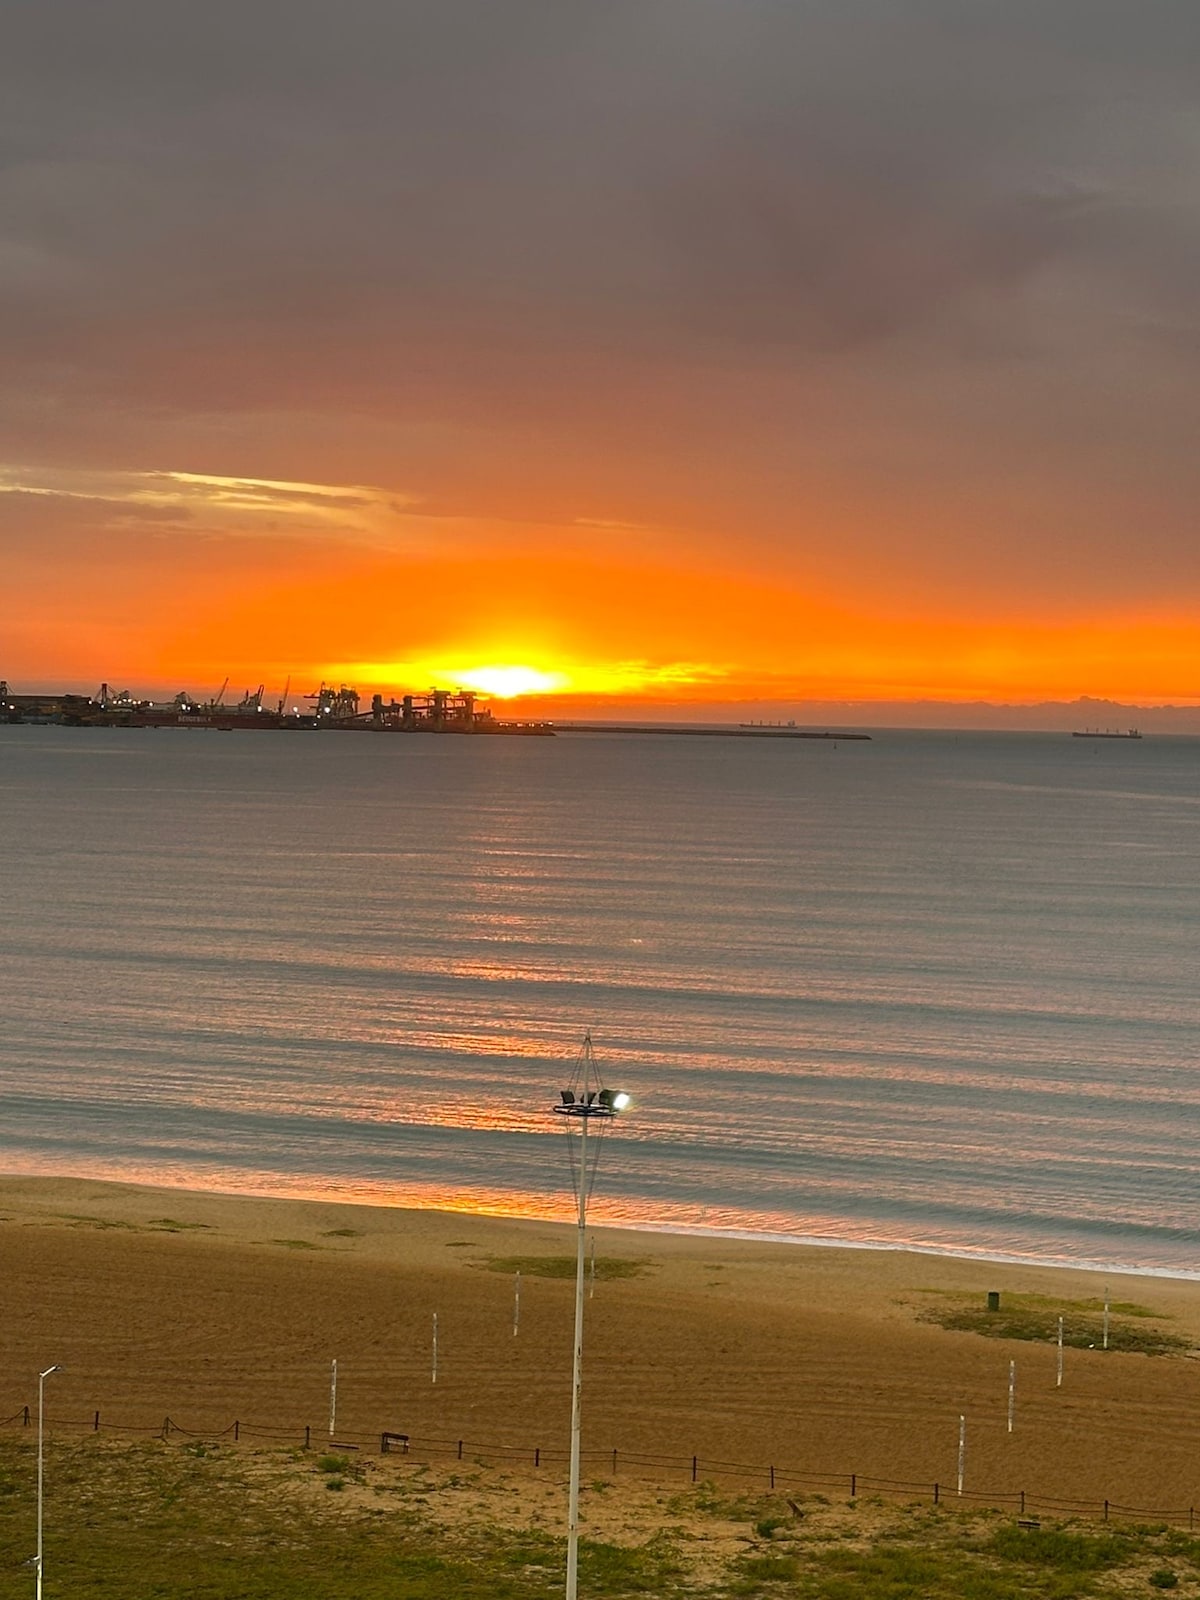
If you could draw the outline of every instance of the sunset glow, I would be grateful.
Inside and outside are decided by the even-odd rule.
[[[569,680],[561,673],[543,671],[533,667],[517,665],[492,665],[472,668],[450,673],[449,677],[462,686],[502,699],[534,694],[546,694],[560,692],[569,686]]]
[[[354,23],[332,36],[317,13],[282,42],[248,17],[233,81],[195,18],[148,36],[130,15],[101,30],[83,8],[75,32],[100,120],[55,52],[33,51],[37,94],[28,94],[18,39],[0,67],[24,119],[0,251],[13,265],[0,290],[13,329],[0,386],[6,457],[0,464],[0,675],[15,686],[95,689],[102,679],[152,693],[333,680],[392,694],[458,685],[515,705],[620,716],[643,706],[798,707],[805,701],[1033,701],[1087,697],[1200,705],[1200,542],[1195,538],[1194,347],[1184,241],[1200,207],[1169,31],[1109,20],[1062,56],[1053,26],[1033,12],[963,13],[932,32],[746,1],[749,8],[704,6],[680,52],[634,6],[529,36],[530,50],[491,50],[470,29],[443,52],[403,6],[387,13],[386,41]],[[543,121],[494,118],[488,108],[528,101],[530,61],[547,96]],[[1139,138],[1095,140],[1115,103],[1137,107]],[[426,59],[430,73],[398,96],[389,62]],[[327,153],[297,188],[295,150]]]

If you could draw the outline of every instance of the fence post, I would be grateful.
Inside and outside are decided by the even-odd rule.
[[[1105,1499],[1103,1505],[1104,1505],[1103,1514],[1103,1520],[1107,1523],[1109,1516],[1109,1503],[1108,1499]]]
[[[775,1487],[775,1468],[773,1464],[769,1468],[769,1485],[771,1490],[774,1491]]]
[[[534,1455],[534,1462],[535,1468],[540,1467],[540,1447],[536,1447]]]
[[[234,1438],[235,1442],[238,1442],[240,1438],[240,1420],[235,1420],[234,1427]]]
[[[23,1421],[22,1425],[25,1427],[30,1427],[30,1409],[28,1405],[25,1405],[23,1409]]]
[[[612,1451],[612,1473],[615,1477],[617,1470],[617,1457],[618,1453],[616,1447]]]
[[[850,1475],[850,1498],[856,1498],[856,1484],[857,1476],[855,1472]]]
[[[1020,1493],[1020,1513],[1023,1517],[1025,1513],[1026,1507],[1026,1493],[1023,1489]]]
[[[697,1480],[698,1472],[698,1458],[693,1454],[692,1461],[691,1480],[694,1484]]]
[[[161,1436],[165,1441],[169,1436],[171,1421],[168,1415],[164,1420],[161,1433]]]
[[[309,1450],[311,1443],[311,1429],[310,1425],[306,1425],[305,1428],[304,1449]]]
[[[1193,1531],[1195,1527],[1195,1507],[1191,1506],[1189,1509],[1189,1529]]]
[[[934,1505],[939,1504],[939,1484],[935,1481],[933,1488],[933,1501]]]
[[[100,1425],[100,1413],[98,1409],[94,1414],[93,1432],[98,1432]]]
[[[461,1461],[463,1457],[463,1452],[464,1442],[461,1438],[458,1442],[457,1451],[457,1458]]]

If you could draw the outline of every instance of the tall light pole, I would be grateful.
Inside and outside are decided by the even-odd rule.
[[[44,1390],[46,1377],[63,1369],[56,1364],[39,1373],[38,1396],[37,1479],[37,1546],[35,1560],[35,1600],[41,1600],[43,1575],[43,1501],[44,1479]]]
[[[584,1298],[586,1214],[588,1197],[595,1175],[601,1135],[610,1120],[630,1102],[628,1094],[601,1087],[589,1032],[585,1037],[572,1085],[560,1092],[560,1102],[553,1110],[568,1119],[572,1174],[577,1200],[577,1240],[568,1525],[566,1600],[577,1600],[577,1583],[581,1420],[581,1392]],[[593,1120],[598,1121],[590,1155],[588,1147],[589,1126]],[[573,1125],[579,1126],[577,1139],[570,1131]]]

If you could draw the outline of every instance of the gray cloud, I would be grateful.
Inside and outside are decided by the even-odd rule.
[[[871,560],[887,537],[874,497],[899,497],[916,564],[947,560],[944,507],[921,551],[922,497],[948,491],[968,523],[996,532],[995,502],[1018,487],[1022,510],[1008,527],[1014,574],[1035,576],[1049,522],[1072,553],[1074,580],[1121,571],[1130,502],[1143,506],[1138,534],[1200,574],[1177,530],[1196,492],[1194,452],[1179,440],[1179,396],[1194,379],[1200,314],[1200,136],[1188,108],[1196,90],[1200,11],[1189,2],[878,0],[544,0],[153,3],[19,0],[7,6],[0,72],[0,416],[47,460],[91,460],[327,481],[332,469],[295,458],[271,417],[301,418],[306,450],[321,436],[344,481],[393,482],[443,504],[504,513],[537,482],[567,516],[685,520],[703,537],[746,539],[736,508],[750,507],[765,544],[797,559],[819,559],[792,513],[815,486],[849,507],[843,550]],[[1130,436],[1148,441],[1147,471],[1126,455],[1108,526],[1101,492]],[[241,459],[221,415],[270,443],[261,463]],[[151,459],[165,421],[192,446],[188,459]],[[1088,500],[1091,530],[1062,521],[1073,495]],[[1044,489],[1043,511],[1029,518],[1025,482]]]

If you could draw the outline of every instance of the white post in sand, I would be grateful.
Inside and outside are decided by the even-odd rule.
[[[1106,1284],[1105,1291],[1103,1322],[1103,1339],[1102,1348],[1107,1350],[1109,1346],[1109,1324],[1110,1308],[1109,1289]]]
[[[596,1255],[595,1240],[593,1235],[591,1242],[590,1259],[590,1268],[589,1299],[594,1298],[596,1275]]]
[[[1015,1398],[1015,1360],[1010,1360],[1009,1367],[1008,1400],[1007,1425],[1007,1433],[1012,1434],[1014,1430]]]
[[[53,1373],[63,1371],[60,1365],[54,1365],[39,1373],[38,1392],[37,1482],[36,1553],[34,1560],[35,1574],[35,1600],[41,1600],[43,1579],[43,1514],[44,1462],[44,1391],[45,1379]]]
[[[512,1333],[514,1337],[518,1335],[520,1315],[520,1298],[521,1276],[519,1269],[515,1277],[514,1303]]]
[[[959,1423],[959,1433],[957,1479],[957,1492],[959,1496],[963,1495],[965,1463],[965,1416],[960,1414]]]
[[[330,1400],[329,1423],[328,1431],[330,1439],[334,1436],[336,1421],[337,1385],[337,1361],[335,1357],[331,1362]]]
[[[1057,1352],[1057,1368],[1056,1387],[1061,1387],[1063,1375],[1064,1320],[1061,1315],[1058,1319]]]
[[[432,1361],[431,1382],[436,1385],[437,1379],[438,1357],[438,1314],[434,1311],[432,1322]]]

